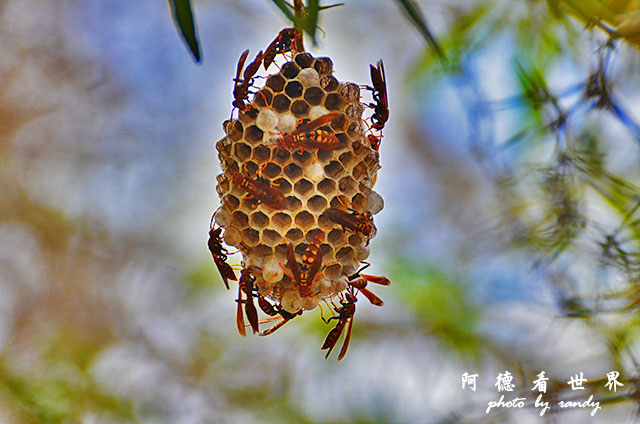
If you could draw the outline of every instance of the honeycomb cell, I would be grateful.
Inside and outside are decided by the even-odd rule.
[[[331,179],[327,178],[324,178],[317,186],[318,191],[326,196],[330,195],[336,191],[337,185],[335,181]]]
[[[281,236],[277,231],[269,229],[267,229],[262,232],[262,239],[261,237],[262,242],[268,246],[273,247],[274,247],[282,241],[282,237]]]
[[[347,169],[351,168],[358,160],[356,156],[352,153],[349,151],[342,153],[339,157],[339,162]]]
[[[369,256],[370,254],[370,250],[368,246],[357,246],[354,251],[357,261],[361,262],[366,260]]]
[[[282,308],[286,311],[290,313],[296,313],[302,309],[302,299],[299,294],[296,290],[289,290],[283,294],[280,300]]]
[[[301,96],[303,92],[303,88],[302,84],[298,81],[289,81],[285,87],[285,93],[289,98],[293,99]]]
[[[284,77],[288,79],[295,79],[300,71],[300,67],[294,62],[288,62],[283,65],[281,69],[281,73]]]
[[[278,124],[278,117],[274,111],[265,108],[260,111],[256,120],[256,125],[264,132],[268,132],[276,128]]]
[[[269,257],[273,255],[273,248],[265,244],[259,244],[251,250],[252,255],[256,257],[263,257],[261,258]]]
[[[360,193],[356,193],[351,200],[355,208],[360,211],[364,211],[367,205],[367,197]]]
[[[291,154],[286,150],[280,149],[276,149],[274,152],[274,158],[277,163],[281,165],[283,165],[289,162]]]
[[[331,92],[337,90],[340,86],[340,85],[336,78],[331,75],[324,75],[320,77],[320,85],[324,90],[326,92]]]
[[[292,112],[294,116],[299,117],[305,116],[308,112],[309,108],[309,104],[308,104],[303,100],[295,100],[291,106],[291,112]]]
[[[295,212],[301,209],[302,207],[302,202],[294,196],[289,196],[288,198],[287,196],[288,206],[288,210]]]
[[[324,98],[324,94],[323,90],[318,87],[310,87],[305,90],[304,95],[305,100],[309,105],[313,106],[321,104]]]
[[[243,135],[244,128],[241,122],[239,121],[235,121],[232,125],[227,128],[227,134],[230,140],[230,141],[234,142],[239,140],[242,139]]]
[[[284,173],[286,177],[292,181],[296,181],[297,180],[301,177],[303,173],[302,168],[301,168],[297,165],[293,163],[288,164],[284,169]]]
[[[266,82],[266,86],[272,89],[274,93],[278,93],[283,91],[285,86],[286,80],[283,76],[279,74],[275,74],[268,77]]]
[[[319,235],[321,243],[324,239],[324,231],[316,228],[309,231],[305,234],[304,238],[307,243],[312,243],[310,242],[314,241]]]
[[[264,145],[260,145],[253,148],[252,154],[252,158],[259,163],[265,162],[269,160],[271,156],[271,149]]]
[[[353,169],[352,173],[353,177],[357,180],[359,180],[364,177],[368,176],[368,170],[365,164],[361,162],[360,161]]]
[[[253,100],[254,105],[258,107],[264,107],[270,105],[273,98],[273,94],[270,89],[265,88],[265,89],[260,90],[254,95]]]
[[[353,102],[353,103],[348,104],[346,108],[345,109],[345,114],[348,118],[353,119],[359,119],[361,118],[364,111],[364,108],[361,103],[357,102]]]
[[[306,211],[300,211],[295,217],[294,221],[303,231],[308,229],[315,224],[315,219],[313,215]]]
[[[313,184],[307,180],[306,179],[302,179],[295,183],[294,188],[295,193],[301,196],[302,197],[306,196],[312,189],[313,191]]]
[[[342,266],[338,264],[334,264],[324,268],[323,273],[325,279],[330,280],[334,280],[339,279],[342,268]]]
[[[277,177],[281,174],[282,170],[280,166],[273,162],[267,162],[261,172],[264,177],[269,179],[273,179]]]
[[[238,229],[232,226],[225,228],[223,238],[224,242],[228,245],[233,246],[239,246],[242,240],[242,235]]]
[[[291,132],[296,128],[297,122],[297,118],[291,114],[287,113],[279,117],[279,122],[277,128],[280,132],[285,133]]]
[[[286,233],[285,237],[288,241],[292,243],[296,243],[300,242],[303,238],[304,233],[299,229],[297,228],[293,228]]]
[[[262,140],[264,132],[257,126],[256,125],[252,125],[246,129],[244,137],[245,140],[253,144],[263,141]]]
[[[311,164],[314,159],[314,155],[311,153],[307,151],[303,150],[297,150],[292,154],[292,158],[294,162],[295,162],[302,167],[306,167],[307,165]]]
[[[291,217],[287,213],[277,212],[272,218],[271,223],[274,229],[276,229],[279,233],[283,233],[290,228],[293,221]]]
[[[248,222],[248,216],[244,213],[240,211],[237,211],[233,213],[232,218],[232,225],[239,228],[243,228],[247,226]]]
[[[278,190],[284,194],[285,196],[290,194],[292,189],[292,186],[288,180],[284,178],[277,178],[273,183],[274,186],[278,188]]]
[[[384,205],[384,201],[382,197],[376,192],[372,191],[368,194],[367,209],[374,215],[378,213],[383,209]]]
[[[286,260],[287,252],[287,244],[283,243],[278,245],[274,248],[274,255],[277,256],[276,261],[278,257],[279,259],[278,264],[280,264],[282,260]]]
[[[280,265],[280,261],[276,258],[272,258],[272,259],[265,261],[263,265],[262,276],[265,281],[278,281],[282,279],[284,272]],[[278,245],[274,250],[274,254],[278,257],[278,250],[282,245]]]
[[[319,57],[314,64],[314,67],[317,72],[321,75],[330,75],[333,71],[333,64],[330,58],[326,57]]]
[[[250,125],[254,123],[256,118],[257,118],[258,110],[256,109],[249,109],[246,111],[240,111],[239,114],[239,118],[238,118],[245,126]]]
[[[343,104],[343,101],[340,96],[336,93],[331,93],[326,96],[324,104],[327,109],[331,111],[333,111],[340,110]]]
[[[363,237],[361,235],[354,233],[349,236],[348,244],[354,247],[361,245],[362,245],[363,241]]]
[[[358,85],[352,83],[348,83],[340,86],[339,91],[341,95],[347,102],[360,99],[360,89]]]
[[[320,182],[324,177],[324,171],[323,167],[320,163],[316,162],[310,165],[306,168],[305,175],[311,182],[316,183]]]
[[[335,133],[339,133],[344,130],[344,129],[348,123],[347,117],[348,116],[344,115],[334,119],[331,123],[331,128]]]
[[[240,204],[240,200],[236,197],[230,194],[227,194],[223,199],[223,201],[224,209],[232,211],[236,210],[239,206]]]
[[[252,228],[245,228],[245,229],[242,234],[243,238],[243,243],[250,247],[256,246],[259,242],[260,233],[256,230]]]
[[[291,103],[291,100],[286,95],[282,94],[277,94],[274,98],[272,106],[276,112],[281,113],[288,111]]]
[[[302,69],[298,75],[298,79],[304,87],[311,87],[318,86],[320,82],[320,77],[316,70],[312,68],[308,68],[306,69]]]
[[[262,229],[266,228],[269,224],[269,218],[263,213],[258,211],[251,214],[250,219],[251,226],[258,229]]]
[[[297,64],[302,68],[307,68],[311,66],[315,60],[311,54],[307,53],[300,53],[296,55],[294,59]]]
[[[328,242],[332,244],[333,245],[339,245],[344,243],[345,241],[345,234],[342,230],[334,229],[329,232],[329,233],[327,237]]]
[[[344,172],[344,168],[342,166],[340,162],[333,160],[335,161],[332,161],[324,167],[326,175],[330,178],[335,179],[339,178]]]
[[[346,265],[353,261],[354,255],[353,249],[351,247],[347,246],[340,249],[336,254],[336,260],[342,264],[342,265]]]
[[[317,195],[318,196],[314,196],[308,200],[307,205],[310,211],[317,213],[318,213],[326,209],[328,203],[325,197]]]
[[[259,200],[255,199],[256,198],[246,196],[242,198],[240,206],[242,210],[251,211],[256,210],[260,203]]]
[[[252,151],[251,147],[246,144],[242,143],[238,143],[234,145],[234,152],[236,156],[237,156],[239,160],[244,160],[250,157]]]

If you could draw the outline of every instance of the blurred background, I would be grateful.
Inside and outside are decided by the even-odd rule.
[[[225,290],[206,246],[211,215],[218,205],[214,178],[220,171],[214,143],[223,136],[222,122],[230,116],[236,62],[244,49],[263,50],[289,22],[272,1],[192,0],[202,54],[201,64],[195,64],[174,23],[167,2],[146,0],[0,0],[0,423],[47,423],[400,422],[637,422],[640,278],[640,53],[640,12],[638,2],[621,0],[418,1],[347,0],[344,6],[320,12],[318,47],[306,40],[307,49],[316,56],[331,56],[337,79],[370,85],[368,64],[384,59],[391,117],[385,129],[376,190],[385,198],[385,209],[375,217],[379,235],[371,242],[370,273],[390,277],[392,286],[371,288],[386,302],[382,309],[359,301],[348,356],[340,362],[318,350],[330,328],[312,311],[268,337],[239,337],[235,324],[235,290]],[[532,382],[542,370],[549,379],[545,401],[597,399],[603,408],[592,418],[590,409],[552,409],[540,417]],[[418,4],[446,59],[426,40],[406,6]],[[484,410],[502,395],[528,398],[526,408]],[[496,377],[509,370],[516,391],[498,393]],[[605,387],[607,373],[616,370],[623,385],[614,393]],[[462,373],[479,374],[476,392],[461,387]],[[573,392],[566,381],[583,371],[586,390]]]

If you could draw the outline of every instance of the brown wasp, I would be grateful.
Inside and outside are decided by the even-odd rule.
[[[370,302],[372,304],[376,306],[383,306],[384,302],[378,297],[366,288],[368,282],[386,286],[390,285],[390,280],[385,277],[361,274],[362,271],[370,266],[370,264],[365,262],[366,265],[359,270],[354,274],[348,277],[348,284],[363,294]]]
[[[214,261],[226,287],[229,290],[228,280],[237,281],[237,278],[234,271],[230,265],[226,263],[228,250],[222,245],[222,227],[214,228],[212,217],[209,234],[208,247],[213,257]]]
[[[233,176],[233,183],[238,187],[246,191],[247,195],[246,198],[254,198],[260,202],[265,204],[273,209],[280,210],[288,209],[288,203],[286,198],[282,192],[276,188],[273,187],[269,181],[261,177],[257,177],[256,179],[251,178],[239,172],[235,173],[229,166],[229,169]]]
[[[347,327],[347,331],[344,339],[343,344],[338,356],[338,361],[340,361],[346,354],[349,345],[354,315],[356,310],[355,303],[357,302],[357,298],[352,291],[354,289],[351,289],[345,293],[345,298],[340,301],[341,305],[339,308],[334,306],[334,310],[339,314],[324,321],[327,323],[332,319],[339,320],[335,327],[328,334],[320,350],[329,349],[324,359],[328,359],[329,355],[339,339],[346,325]]]
[[[335,207],[330,207],[325,210],[326,216],[332,221],[342,227],[343,231],[347,229],[356,233],[362,234],[366,237],[370,237],[373,231],[372,217],[369,211],[362,214],[352,208],[348,208],[351,213]],[[345,204],[338,198],[343,205]]]
[[[272,304],[262,296],[258,294],[258,303],[263,312],[268,315],[273,316],[280,314],[282,321],[281,321],[264,331],[258,334],[261,336],[266,336],[271,334],[281,327],[289,321],[297,316],[302,314],[302,309],[296,313],[290,313],[283,309],[279,306],[275,306]]]
[[[292,52],[295,53],[304,51],[301,33],[295,28],[284,28],[267,48],[264,53],[263,60],[264,69],[266,70],[273,62],[277,54],[288,52]]]
[[[244,309],[248,320],[254,334],[259,332],[259,328],[257,311],[253,301],[254,293],[254,286],[255,278],[252,274],[254,270],[249,267],[242,270],[239,282],[239,287],[237,303],[238,302],[236,318],[238,331],[241,336],[246,336],[244,318],[242,310],[242,306],[244,303]],[[242,300],[242,293],[244,293],[246,299]]]
[[[325,125],[342,116],[343,114],[339,112],[335,112],[326,114],[314,120],[299,126],[289,133],[282,136],[277,139],[278,148],[282,150],[292,150],[305,148],[329,151],[346,148],[346,142],[340,140],[331,132],[319,129],[321,126]]]
[[[382,59],[377,64],[377,68],[370,64],[370,70],[373,87],[372,89],[373,93],[373,98],[376,103],[368,105],[374,108],[374,113],[371,118],[374,129],[382,131],[389,116],[387,92],[386,85],[386,78]]]
[[[306,248],[302,255],[302,263],[299,268],[293,248],[287,242],[287,264],[293,276],[293,284],[298,290],[301,297],[307,297],[312,295],[311,290],[313,282],[322,264],[322,253],[320,249],[320,243],[324,234],[321,231]]]
[[[379,151],[380,141],[381,143],[381,137],[376,136],[372,134],[370,134],[366,137],[368,137],[368,140],[372,149],[376,151],[376,152]]]
[[[234,98],[232,105],[243,111],[247,111],[253,107],[250,103],[248,104],[244,102],[248,102],[249,89],[253,77],[259,69],[263,56],[262,50],[260,51],[252,63],[248,65],[243,74],[241,79],[241,75],[244,64],[249,53],[248,49],[242,53],[237,66],[236,76],[234,79],[235,83],[233,92]]]

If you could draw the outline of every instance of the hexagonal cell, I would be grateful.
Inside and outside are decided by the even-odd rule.
[[[263,132],[260,128],[255,125],[251,125],[253,126],[248,127],[245,132],[245,140],[251,143],[254,143],[261,142],[263,137]]]
[[[282,94],[277,94],[274,98],[272,106],[276,112],[281,113],[288,111],[291,103],[291,100],[286,95]]]
[[[299,181],[295,183],[294,187],[294,191],[298,194],[302,196],[304,196],[308,194],[312,189],[313,191],[313,184],[307,180],[305,179],[300,179]]]
[[[334,264],[324,268],[323,273],[324,277],[329,280],[335,280],[339,278],[341,274],[342,266],[339,264]]]
[[[276,114],[272,109],[262,108],[260,111],[256,120],[256,126],[265,132],[270,132],[275,129],[279,122],[278,116]]]
[[[327,92],[329,92],[334,91],[340,87],[340,85],[337,79],[331,75],[324,75],[320,77],[320,86]]]
[[[310,164],[313,160],[315,156],[311,153],[305,150],[296,150],[292,155],[293,161],[299,164],[300,166],[305,167]]]
[[[228,210],[229,211],[233,211],[237,209],[238,208],[240,204],[240,200],[236,197],[230,194],[227,194],[222,200],[223,205],[224,203],[224,208]]]
[[[277,128],[281,133],[287,133],[293,131],[296,127],[298,119],[290,113],[286,113],[280,116],[279,122]]]
[[[356,162],[357,161],[357,157],[353,155],[350,151],[346,151],[340,155],[338,159],[343,166],[347,169],[352,167]]]
[[[307,243],[311,243],[312,242],[320,235],[320,241],[321,243],[324,239],[325,235],[323,230],[319,229],[316,228],[309,231],[305,234],[304,238]]]
[[[314,63],[314,67],[319,74],[322,75],[330,75],[333,71],[333,64],[330,58],[326,57],[318,57]]]
[[[340,163],[340,162],[333,160],[335,161],[332,161],[324,167],[326,175],[330,178],[336,179],[341,176],[344,172],[344,169]]]
[[[311,66],[313,64],[314,60],[313,56],[310,54],[305,52],[303,53],[297,53],[294,59],[297,64],[302,68],[307,68]]]
[[[353,247],[355,247],[360,245],[365,242],[364,241],[362,236],[358,234],[354,233],[351,233],[349,237],[348,243]]]
[[[306,211],[300,211],[295,217],[295,222],[301,229],[306,230],[308,229],[315,224],[315,219],[313,215]]]
[[[286,244],[283,243],[278,245],[274,248],[274,254],[275,256],[280,258],[281,259],[285,259],[287,255],[287,249],[288,249]]]
[[[287,213],[277,212],[272,218],[271,223],[273,227],[280,232],[283,232],[288,229],[291,225],[293,221],[291,217]]]
[[[230,140],[234,142],[239,140],[242,138],[243,134],[244,128],[241,122],[236,120],[233,124],[227,127],[227,136],[228,134]]]
[[[363,105],[359,102],[355,102],[348,104],[346,108],[345,109],[345,115],[351,119],[359,119],[361,118],[364,111],[364,109]]]
[[[282,170],[280,166],[273,162],[267,162],[263,169],[262,167],[261,173],[265,178],[272,179],[280,175]]]
[[[355,180],[349,176],[346,176],[339,181],[338,187],[341,192],[349,196],[353,195],[356,190],[357,185]]]
[[[253,99],[253,103],[260,108],[261,107],[265,107],[270,105],[273,98],[273,93],[268,88],[264,88],[254,94]]]
[[[317,188],[322,194],[327,195],[331,194],[331,193],[335,192],[336,188],[336,182],[333,180],[326,178],[325,178],[317,185]]]
[[[358,180],[368,175],[368,171],[367,166],[363,163],[361,162],[354,166],[354,167],[352,171],[352,174],[355,179]]]
[[[313,212],[317,213],[327,208],[328,203],[326,199],[322,196],[316,195],[309,199],[307,203],[307,207]]]
[[[338,229],[334,229],[329,232],[329,233],[327,237],[328,242],[332,244],[332,245],[336,245],[343,244],[345,240],[345,233],[342,231]]]
[[[287,195],[291,192],[292,188],[292,186],[289,181],[283,178],[277,178],[273,183],[274,186],[286,196]]]
[[[269,224],[269,218],[263,213],[258,211],[251,214],[250,218],[251,226],[255,228],[260,229],[266,228]]]
[[[332,159],[334,155],[334,151],[321,150],[317,150],[316,152],[317,160],[323,165],[325,164]]]
[[[273,255],[273,248],[267,245],[261,243],[255,247],[250,251],[251,256],[264,258],[269,257]]]
[[[347,134],[351,137],[359,137],[360,136],[362,131],[362,127],[359,122],[353,122],[348,125],[347,130]]]
[[[355,208],[359,211],[365,211],[368,202],[367,201],[367,197],[360,193],[356,193],[351,200]]]
[[[252,158],[258,162],[258,163],[265,162],[269,160],[271,156],[271,149],[268,147],[264,145],[259,145],[254,148],[252,154]]]
[[[252,150],[250,146],[244,143],[236,143],[234,146],[234,152],[236,156],[237,156],[239,160],[243,161],[248,158],[251,154]]]
[[[365,260],[369,257],[370,251],[369,247],[365,246],[358,246],[355,250],[355,256],[357,261],[361,262]]]
[[[285,79],[282,75],[278,74],[274,74],[276,75],[271,75],[268,77],[266,82],[266,86],[270,88],[276,93],[283,91],[286,81]]]
[[[288,162],[290,158],[290,154],[291,153],[286,150],[282,149],[275,149],[275,152],[274,157],[275,161],[281,165],[283,165]]]
[[[364,161],[367,166],[372,169],[378,169],[379,167],[379,156],[378,152],[373,151],[371,152],[365,156]]]
[[[342,115],[332,121],[330,124],[331,127],[334,132],[338,133],[344,130],[344,129],[348,123],[347,117],[344,115]]]
[[[293,79],[297,76],[300,71],[300,67],[294,62],[288,62],[283,65],[281,69],[281,73],[285,78],[289,79]]]
[[[287,196],[288,206],[288,210],[295,212],[296,211],[302,208],[302,202],[294,196],[289,196],[288,198]]]
[[[267,229],[262,231],[262,243],[266,244],[267,246],[274,247],[278,244],[282,242],[282,238],[280,234],[278,232],[271,229]]]
[[[259,167],[255,162],[251,160],[248,160],[243,163],[242,168],[242,172],[248,173],[246,174],[248,175],[255,175]]]
[[[246,211],[255,211],[260,204],[260,201],[255,198],[243,197],[241,201],[241,208]]]
[[[295,181],[301,177],[303,173],[302,169],[297,165],[293,163],[288,164],[290,165],[285,166],[284,171],[284,173],[290,180]]]
[[[354,252],[352,248],[348,246],[342,248],[336,252],[336,260],[342,264],[342,265],[346,265],[353,261],[354,256]]]
[[[309,109],[309,104],[308,104],[303,100],[297,100],[292,103],[291,108],[292,109],[290,109],[294,116],[299,117],[306,115]]]
[[[303,233],[300,229],[294,228],[290,230],[285,234],[285,238],[290,242],[293,243],[297,243],[303,239]]]
[[[350,264],[348,265],[343,265],[342,270],[342,275],[350,276],[354,274],[356,270],[357,267],[354,265]]]
[[[258,110],[252,108],[245,111],[240,111],[238,115],[238,119],[246,126],[247,125],[251,125],[255,120],[257,116],[258,112]]]
[[[249,221],[248,220],[248,216],[244,213],[240,211],[235,211],[232,216],[232,220],[231,225],[241,228],[243,228],[247,226]]]
[[[259,239],[260,233],[254,229],[249,228],[245,228],[242,233],[243,237],[243,241],[247,246],[251,247],[255,246],[259,243]]]
[[[381,195],[376,192],[372,191],[368,195],[367,209],[374,215],[378,213],[383,209],[384,205],[384,201]]]
[[[314,87],[319,85],[320,79],[319,75],[316,70],[312,68],[307,69],[302,69],[297,78],[304,87]]]
[[[326,213],[322,213],[318,218],[318,226],[323,228],[330,227],[336,224],[330,219]]]
[[[347,83],[340,86],[339,92],[343,97],[347,101],[356,100],[360,100],[360,89],[358,85],[351,83]]]
[[[233,227],[229,227],[225,229],[223,237],[226,244],[230,246],[239,246],[242,240],[242,236],[240,231]]]
[[[323,90],[318,87],[310,87],[305,90],[304,94],[304,98],[309,104],[314,106],[321,104],[324,98],[324,94]]]
[[[343,103],[341,97],[336,93],[329,93],[325,99],[325,100],[324,104],[327,109],[330,110],[336,111],[341,109]]]
[[[287,96],[291,98],[291,99],[296,98],[301,96],[303,91],[303,87],[301,83],[297,81],[290,81],[285,87],[285,92]]]

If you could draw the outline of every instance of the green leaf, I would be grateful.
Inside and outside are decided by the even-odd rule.
[[[304,19],[303,26],[303,30],[309,34],[315,47],[317,46],[316,33],[318,19],[319,5],[319,0],[309,0]]]
[[[447,59],[437,41],[428,26],[422,12],[414,0],[396,0],[411,22],[418,30],[427,42],[431,46],[444,63]]]
[[[190,0],[169,0],[175,22],[180,30],[182,36],[189,48],[193,56],[195,61],[199,63],[201,56],[199,43],[193,15],[190,3]]]
[[[291,22],[295,22],[295,18],[293,13],[290,9],[286,2],[282,0],[272,0],[275,5],[280,9],[287,19],[291,21]]]

